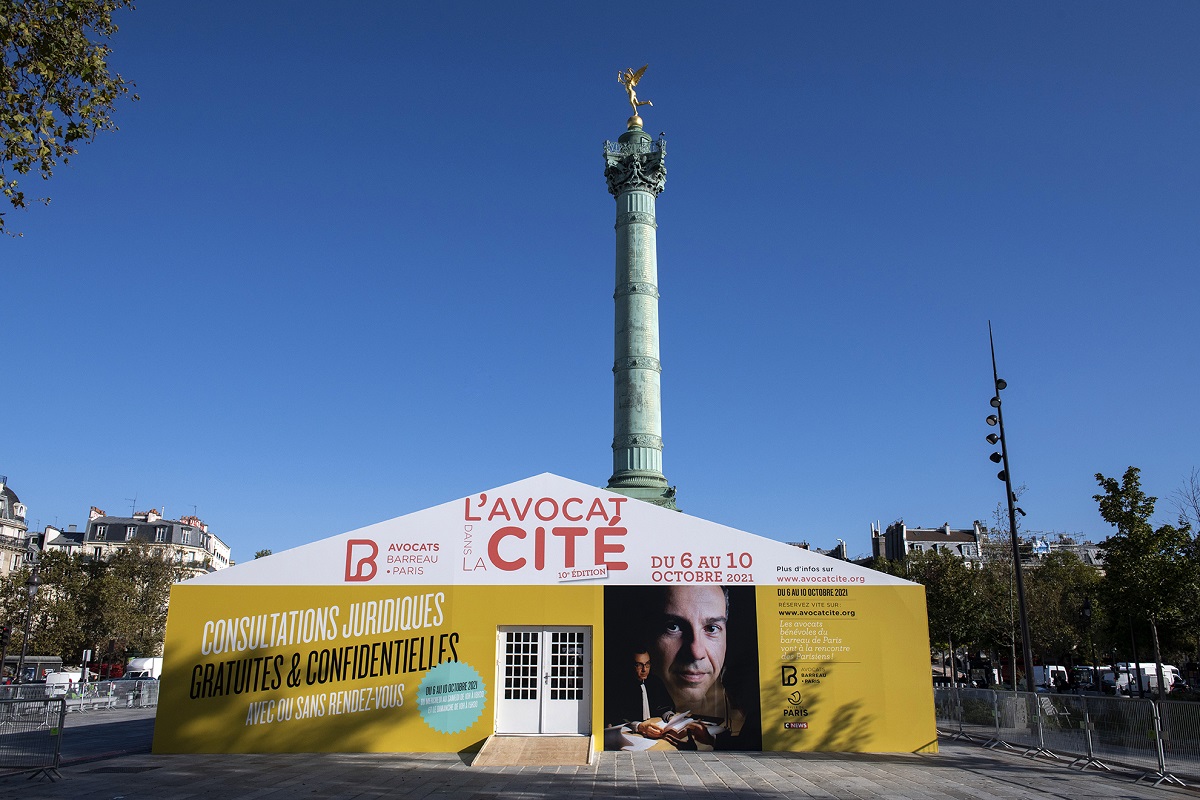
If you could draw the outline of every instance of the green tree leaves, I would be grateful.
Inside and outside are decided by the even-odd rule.
[[[119,74],[110,71],[107,61],[111,51],[106,41],[118,30],[112,19],[114,10],[133,7],[133,0],[0,0],[0,189],[14,209],[26,207],[26,196],[17,179],[35,170],[46,181],[60,161],[65,165],[77,151],[77,142],[91,140],[100,131],[117,129],[111,115],[117,101],[130,94],[132,85]],[[4,215],[0,212],[0,232],[7,232]]]
[[[116,550],[105,564],[106,569],[92,590],[96,605],[92,619],[92,631],[98,645],[112,644],[113,649],[122,652],[128,650],[151,654],[158,654],[165,632],[170,585],[186,576],[180,565],[164,557],[167,551],[138,541]]]
[[[43,554],[38,574],[43,582],[34,600],[28,652],[43,655],[58,655],[67,663],[76,663],[85,648],[120,658],[127,652],[159,654],[164,636],[170,586],[189,575],[165,548],[134,542],[115,551],[108,561],[96,561],[81,555],[69,556],[58,550]],[[31,570],[27,567],[0,580],[0,618],[14,629],[14,638],[25,635],[28,598],[25,585]]]
[[[1200,544],[1192,537],[1186,519],[1181,519],[1178,527],[1168,524],[1155,528],[1150,521],[1158,498],[1146,496],[1141,487],[1139,469],[1129,466],[1120,482],[1097,472],[1096,479],[1103,492],[1094,496],[1103,519],[1117,529],[1101,545],[1105,555],[1105,575],[1102,583],[1112,621],[1147,621],[1149,625],[1161,687],[1162,681],[1160,643],[1160,627],[1176,628],[1196,642],[1200,639],[1195,608],[1200,582]]]
[[[1072,552],[1057,551],[1041,559],[1037,567],[1024,571],[1031,642],[1033,651],[1053,656],[1057,663],[1069,663],[1085,653],[1088,640],[1088,625],[1080,613],[1085,598],[1094,598],[1101,579],[1097,570],[1085,564]]]
[[[1120,482],[1097,473],[1096,478],[1104,493],[1095,495],[1103,519],[1117,528],[1116,534],[1107,538],[1101,545],[1105,555],[1105,590],[1112,601],[1125,612],[1119,616],[1166,620],[1179,619],[1189,598],[1188,590],[1195,579],[1196,565],[1192,556],[1194,545],[1188,526],[1163,525],[1156,529],[1149,523],[1158,498],[1146,496],[1140,486],[1140,470],[1130,466]]]
[[[960,645],[975,640],[982,629],[984,609],[983,596],[977,589],[977,574],[959,557],[950,553],[918,552],[909,555],[904,562],[903,577],[925,586],[931,644],[938,646]]]

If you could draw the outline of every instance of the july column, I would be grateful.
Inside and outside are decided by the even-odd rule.
[[[640,126],[640,118],[632,118],[629,129],[615,143],[605,142],[606,177],[609,191],[616,199],[616,256],[614,348],[614,408],[613,473],[607,485],[610,490],[670,508],[675,508],[674,490],[669,487],[662,468],[662,450],[658,302],[655,202],[665,185],[665,140],[654,141]]]

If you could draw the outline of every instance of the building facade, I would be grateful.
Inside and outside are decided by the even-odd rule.
[[[105,559],[116,550],[136,542],[168,550],[172,558],[186,569],[198,574],[216,571],[231,566],[229,546],[209,530],[207,524],[195,516],[185,516],[177,520],[164,518],[157,509],[134,513],[131,517],[113,516],[94,506],[90,508],[87,526],[78,542],[84,555],[98,559]],[[59,537],[72,547],[77,538],[63,532]]]
[[[898,520],[881,532],[877,526],[872,526],[872,553],[875,558],[883,558],[891,561],[900,560],[910,553],[923,552],[949,552],[971,562],[982,561],[987,529],[976,519],[971,529],[954,529],[947,523],[937,528],[909,528],[902,520]]]
[[[6,576],[20,568],[28,557],[28,530],[26,520],[26,508],[8,485],[6,476],[0,476],[0,576]]]
[[[941,552],[953,554],[972,564],[978,564],[996,557],[1011,559],[1011,545],[1007,532],[991,531],[979,521],[974,521],[971,529],[955,529],[946,524],[937,528],[908,528],[901,519],[881,531],[877,525],[872,525],[872,554],[874,558],[895,561],[915,552]],[[1103,569],[1103,552],[1099,544],[1079,540],[1078,536],[1059,533],[1030,532],[1020,537],[1018,550],[1022,563],[1036,566],[1040,561],[1054,553],[1070,552],[1083,563],[1098,569]]]

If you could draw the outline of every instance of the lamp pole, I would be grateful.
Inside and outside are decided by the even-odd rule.
[[[11,639],[11,628],[6,624],[0,627],[0,684],[4,684],[4,665],[7,659],[8,650]]]
[[[21,651],[17,667],[16,682],[20,683],[24,682],[24,676],[23,669],[29,641],[34,600],[41,582],[38,572],[39,562],[36,553],[32,553],[32,571],[25,584],[28,596],[28,603]]]
[[[1081,612],[1082,615],[1088,628],[1089,648],[1092,662],[1093,682],[1093,690],[1099,690],[1100,681],[1099,680],[1095,653],[1092,624],[1093,609],[1090,597],[1086,597]]]
[[[989,336],[995,393],[989,404],[995,409],[995,414],[987,417],[987,424],[999,427],[999,435],[989,434],[986,440],[992,444],[1000,443],[1001,451],[990,456],[994,463],[1002,463],[1003,468],[996,476],[1005,483],[1012,553],[1018,601],[1022,641],[1022,648],[1027,692],[1035,692],[1031,646],[1025,593],[1018,541],[1015,514],[1019,510],[1023,517],[1026,513],[1016,507],[1010,472],[1001,405],[1000,392],[1007,387],[1006,382],[998,377],[991,325],[989,320]]]

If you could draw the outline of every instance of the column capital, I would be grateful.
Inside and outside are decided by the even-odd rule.
[[[606,141],[604,145],[605,175],[610,193],[615,197],[627,191],[648,191],[656,197],[664,190],[666,177],[665,158],[665,138],[653,143],[648,135],[628,138],[624,136],[617,142]]]

